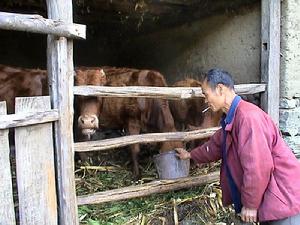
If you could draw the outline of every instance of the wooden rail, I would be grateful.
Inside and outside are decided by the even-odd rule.
[[[158,133],[151,133],[139,135],[132,135],[128,136],[97,141],[93,141],[83,142],[74,143],[74,147],[75,151],[80,152],[94,151],[98,151],[117,148],[133,144],[146,143],[162,142],[169,141],[188,141],[196,139],[208,138],[208,137],[212,136],[214,132],[220,128],[218,127],[213,127],[213,128],[197,130],[186,132],[180,132]]]
[[[188,188],[201,185],[219,180],[219,172],[215,172],[210,174],[192,177],[183,178],[172,180],[159,180],[144,184],[136,186],[131,186],[117,189],[113,190],[105,191],[92,194],[80,196],[77,197],[77,201],[78,205],[95,204],[103,203],[134,198],[148,196],[152,194],[158,193],[162,193],[170,191],[179,190],[179,189]]]
[[[58,20],[46,19],[39,15],[35,15],[21,14],[14,13],[0,12],[0,27],[1,29],[21,31],[31,32],[35,33],[50,34],[57,36],[72,38],[82,39],[86,39],[86,26],[79,24],[68,23]]]
[[[179,99],[194,98],[199,97],[203,97],[202,90],[201,88],[191,87],[185,88],[187,87],[160,87],[138,86],[115,87],[105,86],[74,86],[73,90],[75,95],[91,96],[92,95],[96,96],[111,97],[135,97],[156,98]],[[235,86],[235,91],[239,94],[253,94],[263,92],[267,89],[265,84],[240,84]]]
[[[0,129],[5,129],[15,127],[19,127],[37,124],[47,123],[50,122],[57,121],[59,118],[58,110],[45,110],[47,111],[37,112],[30,112],[14,114],[5,115],[1,115],[0,118]]]

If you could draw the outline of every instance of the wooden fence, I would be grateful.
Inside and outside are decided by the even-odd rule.
[[[73,122],[73,75],[74,71],[73,62],[73,38],[85,39],[86,26],[73,23],[72,0],[46,0],[48,20],[39,15],[27,15],[12,13],[0,12],[0,29],[4,29],[48,34],[47,39],[47,67],[48,81],[50,88],[50,100],[48,97],[47,110],[30,110],[21,105],[18,111],[24,110],[25,113],[10,115],[0,115],[0,121],[1,147],[4,153],[3,159],[1,151],[1,166],[6,167],[5,178],[5,186],[1,186],[0,220],[0,224],[15,224],[11,195],[11,176],[9,171],[8,156],[7,128],[16,126],[15,133],[16,150],[19,209],[18,217],[21,225],[59,224],[63,225],[78,224],[77,208],[74,173],[74,151],[72,126]],[[32,124],[49,122],[54,121],[49,126],[48,130]],[[38,103],[27,102],[34,107]],[[54,132],[52,137],[52,126],[54,125]],[[53,163],[53,153],[55,157],[55,163]],[[45,141],[44,137],[51,137]],[[47,105],[41,102],[41,106]],[[34,130],[30,128],[37,126]]]
[[[54,146],[52,123],[59,120],[59,115],[57,109],[51,109],[50,96],[43,97],[32,97],[16,98],[15,114],[6,115],[6,107],[5,102],[0,102],[0,149],[3,154],[1,154],[0,163],[2,171],[1,177],[4,185],[0,187],[0,200],[3,204],[0,205],[0,224],[16,224],[16,216],[21,224],[57,224],[58,208],[57,195],[58,191],[56,187],[57,180],[55,175]],[[158,180],[145,184],[96,193],[77,197],[77,205],[101,203],[145,196],[156,193],[161,193],[174,190],[191,187],[218,180],[219,176],[218,172],[207,175],[191,177],[174,180]],[[155,133],[129,136],[98,141],[75,143],[75,151],[81,152],[90,151],[98,151],[116,148],[132,144],[141,143],[159,142],[180,140],[185,141],[210,137],[218,128],[210,128],[208,129],[198,130],[187,132]],[[176,88],[176,90],[161,89],[166,98],[179,98],[183,96],[188,98],[201,96],[201,89],[197,88],[192,88],[188,90],[193,95],[187,95],[187,88]],[[12,185],[12,175],[9,155],[11,143],[9,144],[8,129],[13,127],[14,133],[16,175],[17,189],[13,190]],[[237,85],[235,88],[238,93],[248,94],[259,93],[265,91],[265,85],[261,84],[253,84],[251,85]],[[143,87],[141,93],[137,93],[134,97],[152,97],[151,91],[152,87]],[[119,95],[119,87],[109,91],[111,96]],[[122,90],[122,97],[127,97],[132,90],[130,87],[128,90]],[[76,94],[79,87],[75,87],[74,91]],[[14,204],[13,195],[17,196]],[[101,95],[106,95],[104,90]],[[15,204],[18,208],[13,208]],[[87,87],[80,87],[84,89]]]
[[[198,186],[205,183],[216,181],[219,177],[218,173],[209,174],[209,175],[194,177],[190,177],[173,181],[154,181],[146,184],[101,192],[76,197],[79,205],[101,203],[113,201],[122,200],[138,197],[148,196],[154,193],[160,193],[194,186]],[[115,97],[132,97],[155,98],[178,99],[204,97],[200,88],[189,88],[175,87],[177,88],[168,87],[164,88],[160,87],[137,87],[133,86],[127,87],[85,86],[74,86],[74,95],[96,96]],[[134,135],[104,140],[81,142],[74,144],[75,151],[80,152],[95,151],[99,151],[121,147],[134,144],[173,141],[188,141],[196,139],[208,138],[219,128],[215,127],[215,128],[204,129],[186,132],[153,133],[138,135]],[[252,94],[265,92],[266,84],[242,84],[240,85],[235,85],[235,89],[238,94]]]
[[[57,225],[57,204],[55,175],[54,158],[54,151],[52,125],[52,121],[58,120],[58,115],[55,110],[51,110],[50,97],[27,97],[25,98],[16,98],[16,114],[13,115],[1,116],[0,124],[2,125],[0,132],[0,149],[1,153],[0,158],[1,179],[0,194],[0,224],[12,225],[16,223],[13,195],[17,196],[16,203],[18,215],[17,216],[20,224],[34,224]],[[14,126],[15,152],[15,162],[17,190],[12,190],[12,177],[10,161],[10,147],[12,143],[9,144],[8,128]],[[5,102],[0,102],[0,115],[6,115],[6,106]],[[2,129],[5,122],[6,128]],[[40,115],[46,115],[45,117]]]

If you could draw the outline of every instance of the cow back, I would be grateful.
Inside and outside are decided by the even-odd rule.
[[[49,91],[48,92],[47,75],[45,70],[35,69],[27,69],[2,65],[0,65],[0,101],[6,101],[7,105],[8,113],[14,113],[15,98],[18,97],[35,96],[48,95]]]

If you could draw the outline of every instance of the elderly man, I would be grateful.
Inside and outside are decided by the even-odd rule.
[[[300,165],[290,148],[286,144],[280,134],[279,130],[270,117],[262,110],[256,106],[241,99],[234,91],[234,83],[231,76],[228,72],[218,69],[212,69],[207,74],[204,79],[202,90],[206,100],[211,110],[215,111],[222,110],[224,115],[221,121],[222,129],[218,130],[210,139],[209,141],[189,152],[181,148],[176,150],[178,157],[182,159],[191,159],[198,163],[206,163],[222,159],[220,180],[223,196],[223,203],[225,206],[233,203],[236,213],[240,214],[242,221],[247,222],[255,222],[259,221],[263,224],[278,225],[300,225]]]

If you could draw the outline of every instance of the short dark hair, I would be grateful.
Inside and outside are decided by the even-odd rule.
[[[210,69],[204,77],[203,81],[206,81],[208,85],[209,85],[211,89],[215,90],[218,84],[222,84],[231,89],[234,90],[234,82],[232,77],[231,74],[224,70],[216,68],[212,69]]]

